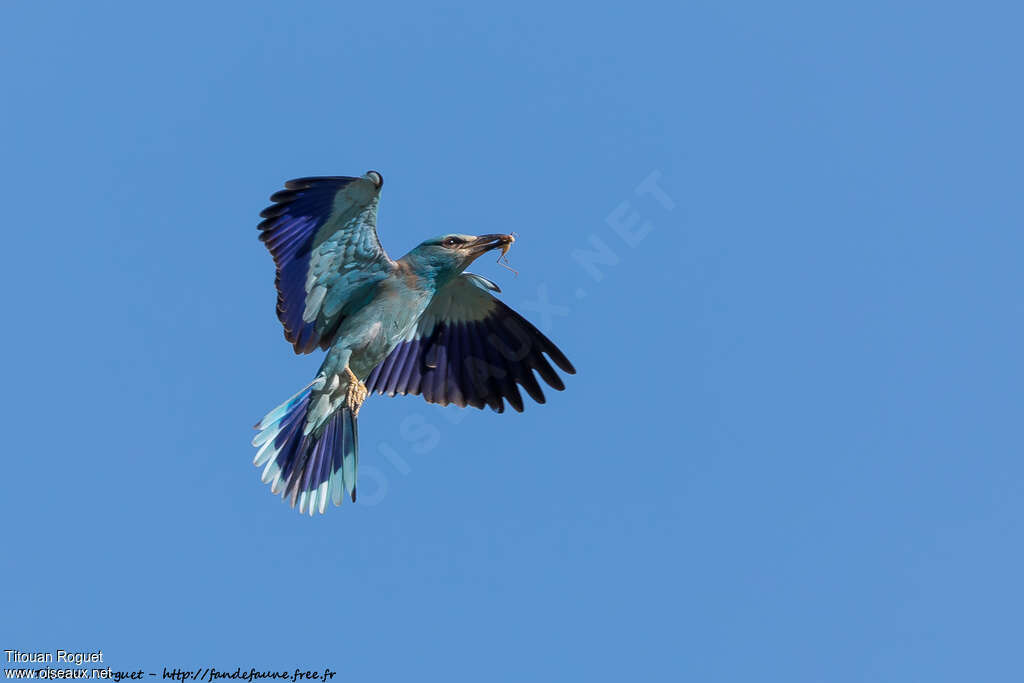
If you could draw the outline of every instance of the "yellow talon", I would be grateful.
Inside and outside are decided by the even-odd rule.
[[[346,396],[346,405],[353,414],[356,418],[361,406],[368,394],[368,390],[363,382],[359,380],[349,367],[346,364],[345,371],[349,378],[349,383]]]

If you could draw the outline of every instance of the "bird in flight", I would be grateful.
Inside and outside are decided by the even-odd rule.
[[[322,349],[328,352],[313,381],[257,423],[255,466],[263,467],[262,480],[302,513],[324,513],[329,500],[339,506],[346,495],[355,501],[358,469],[358,412],[369,393],[421,395],[429,403],[505,411],[505,401],[520,413],[524,406],[519,386],[539,404],[546,401],[534,371],[552,388],[564,390],[563,382],[547,358],[569,375],[576,372],[571,362],[544,334],[493,295],[500,287],[484,277],[464,271],[476,258],[494,249],[508,250],[515,238],[508,234],[446,234],[424,241],[400,259],[392,260],[381,246],[376,230],[377,207],[384,178],[371,170],[360,177],[311,177],[288,181],[261,213],[260,238],[271,252],[276,268],[277,312],[287,339],[299,355]]]

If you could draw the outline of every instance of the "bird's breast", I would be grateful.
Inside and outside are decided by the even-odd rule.
[[[348,346],[352,351],[350,365],[357,376],[363,379],[393,351],[395,347],[411,333],[430,299],[430,293],[411,290],[398,283],[386,283],[372,302],[351,319],[353,334],[348,335]]]

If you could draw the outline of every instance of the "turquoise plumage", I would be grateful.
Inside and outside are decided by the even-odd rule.
[[[506,400],[516,411],[524,410],[519,386],[538,402],[546,400],[533,372],[558,391],[565,387],[548,358],[567,374],[576,371],[561,351],[537,329],[491,294],[501,290],[486,278],[463,271],[476,258],[492,249],[507,248],[514,241],[512,235],[445,235],[425,241],[400,259],[392,260],[381,247],[376,230],[377,209],[383,177],[372,170],[361,177],[321,177],[292,180],[270,198],[273,204],[262,212],[261,238],[272,254],[276,266],[277,314],[296,353],[308,353],[319,347],[328,351],[313,381],[267,415],[255,426],[259,431],[252,444],[259,449],[253,463],[263,469],[262,480],[304,513],[324,512],[329,501],[339,506],[346,495],[355,501],[358,472],[358,413],[368,393],[421,394],[428,402],[504,410]]]

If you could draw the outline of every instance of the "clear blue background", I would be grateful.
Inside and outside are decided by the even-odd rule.
[[[3,221],[3,585],[0,650],[103,649],[113,669],[331,667],[345,680],[1017,681],[1024,598],[1022,411],[1022,12],[993,4],[961,9],[929,2],[821,8],[820,3],[649,3],[475,6],[366,3],[20,3],[5,3],[0,24]],[[272,261],[256,238],[257,214],[288,177],[361,173],[374,167],[386,177],[379,224],[383,244],[395,257],[432,234],[518,231],[513,275],[486,259],[474,269],[502,283],[505,300],[544,327],[580,371],[524,415],[442,409],[415,398],[373,399],[361,413],[363,501],[309,520],[272,498],[252,465],[251,424],[310,379],[320,357],[294,357],[275,320]],[[572,255],[597,239],[611,252],[599,282]],[[651,232],[630,247],[608,223],[634,214]],[[653,172],[671,203],[635,191]]]

